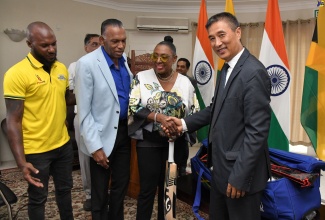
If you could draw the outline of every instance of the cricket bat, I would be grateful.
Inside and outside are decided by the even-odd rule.
[[[165,187],[165,196],[164,200],[165,208],[164,210],[165,214],[165,219],[168,220],[176,220],[176,191],[177,169],[177,165],[174,161],[174,142],[170,141],[169,143],[169,147],[168,160],[166,163]]]

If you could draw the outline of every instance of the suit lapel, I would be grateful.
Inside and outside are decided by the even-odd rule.
[[[234,80],[241,70],[245,62],[249,55],[249,53],[247,49],[245,49],[243,53],[240,57],[235,66],[229,78],[224,92],[225,94],[224,98],[225,98],[228,92],[229,88]]]
[[[225,99],[227,96],[229,89],[233,82],[233,81],[239,73],[241,71],[242,67],[244,64],[249,55],[249,53],[247,49],[245,49],[243,53],[240,57],[231,73],[231,74],[227,82],[223,92],[220,96],[215,96],[215,103],[214,108],[212,112],[213,112],[211,124],[212,129],[213,128],[216,122],[222,107]],[[218,90],[220,82],[220,80],[219,79],[219,83],[216,89],[215,95],[218,95]]]
[[[213,101],[212,110],[211,112],[215,112],[214,111],[216,105],[217,97],[221,81],[220,73],[217,78],[216,86],[215,88]]]
[[[117,91],[115,84],[115,82],[109,67],[106,60],[100,47],[97,50],[97,60],[98,68],[100,69],[101,73],[105,80],[114,96],[118,103],[119,101]],[[104,93],[103,95],[105,95]]]

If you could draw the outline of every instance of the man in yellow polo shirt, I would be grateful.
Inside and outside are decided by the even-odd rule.
[[[4,94],[7,112],[7,126],[9,143],[17,164],[22,172],[25,179],[29,183],[28,190],[29,201],[28,204],[28,211],[29,219],[45,219],[44,213],[48,192],[48,187],[49,175],[53,176],[53,180],[55,185],[55,193],[61,219],[73,219],[71,199],[73,151],[65,123],[66,113],[66,104],[73,104],[73,96],[68,90],[68,73],[66,67],[61,63],[56,60],[57,45],[56,38],[52,29],[46,24],[42,22],[33,22],[27,26],[27,43],[30,48],[30,52],[23,60],[16,64],[7,71],[4,77]]]

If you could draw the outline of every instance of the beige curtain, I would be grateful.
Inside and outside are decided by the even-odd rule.
[[[306,60],[308,55],[313,33],[315,26],[315,19],[307,19],[309,20],[286,21],[284,24],[284,31],[285,41],[290,68],[291,76],[291,124],[290,126],[291,130],[290,141],[293,145],[297,144],[301,144],[309,146],[311,145],[310,141],[307,135],[301,125],[300,120],[301,106],[303,87],[305,67]]]
[[[295,21],[289,21],[283,22],[283,28],[287,53],[291,75],[291,122],[290,129],[291,127],[290,144],[295,145],[300,144],[310,146],[311,144],[307,135],[301,125],[300,121],[301,103],[303,86],[305,65],[315,25],[315,19],[301,20],[300,19]],[[243,44],[252,54],[258,58],[262,40],[264,28],[264,22],[260,22],[258,23],[251,23],[241,24],[242,36],[241,40]],[[193,49],[195,43],[196,25],[195,23],[192,24],[193,44]],[[217,66],[217,58],[216,60],[215,66]]]

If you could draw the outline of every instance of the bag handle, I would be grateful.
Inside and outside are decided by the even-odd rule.
[[[196,192],[194,202],[192,208],[193,211],[198,220],[205,220],[200,216],[199,212],[199,208],[201,203],[201,178],[203,173],[203,169],[201,168],[200,168],[198,177],[197,182]]]

